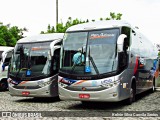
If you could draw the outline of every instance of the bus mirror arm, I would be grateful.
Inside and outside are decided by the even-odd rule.
[[[50,45],[50,55],[53,56],[54,54],[54,47],[55,43],[53,41]]]
[[[49,50],[51,50],[50,55],[53,56],[54,54],[54,47],[50,47],[52,48]]]
[[[125,34],[121,34],[118,38],[117,43],[117,48],[118,52],[122,52],[123,51],[124,41],[124,40],[127,36]]]
[[[55,45],[58,43],[62,41],[62,39],[56,39],[58,40],[53,40],[55,41],[51,42],[50,47],[51,53],[50,53],[52,57],[54,54],[55,49],[57,49],[57,47],[56,46],[60,47],[58,46],[60,45]]]
[[[62,47],[60,45],[56,45],[56,46],[51,47],[51,56],[54,56],[54,52],[56,49],[60,49]]]

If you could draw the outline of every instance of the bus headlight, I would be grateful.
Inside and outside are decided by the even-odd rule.
[[[107,88],[107,89],[115,86],[119,84],[120,82],[120,80],[116,80],[116,81],[104,84],[102,86]]]
[[[66,87],[71,84],[70,81],[62,78],[61,77],[58,81],[58,85],[64,88],[65,87]]]
[[[17,81],[10,78],[8,78],[7,81],[10,86],[18,85],[20,83],[18,82]]]
[[[47,81],[39,81],[38,84],[40,87],[44,87],[51,84],[53,80],[49,80]]]
[[[7,81],[9,84],[11,83],[12,79],[10,78],[8,78]]]
[[[69,86],[68,85],[61,82],[59,82],[59,85],[64,88],[65,87]]]

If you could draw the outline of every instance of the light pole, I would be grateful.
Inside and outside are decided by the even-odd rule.
[[[58,0],[56,0],[56,29],[57,31],[58,19]]]

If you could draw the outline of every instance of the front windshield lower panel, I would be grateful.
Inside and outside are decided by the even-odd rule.
[[[51,59],[50,50],[49,48],[50,42],[47,42],[43,43],[33,43],[17,44],[15,48],[15,49],[11,62],[10,71],[10,75],[20,79],[27,78],[27,79],[31,78],[41,78],[46,77],[50,75],[51,67]]]
[[[61,58],[61,67],[60,71],[64,74],[72,75],[77,76],[91,76],[107,74],[113,72],[117,70],[117,65],[118,63],[116,57],[116,45],[117,39],[119,35],[119,30],[117,27],[117,29],[97,30],[96,31],[80,32],[66,33],[63,45],[63,50]]]

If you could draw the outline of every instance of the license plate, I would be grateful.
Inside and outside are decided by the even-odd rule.
[[[90,94],[79,94],[79,98],[83,98],[86,99],[90,98]]]
[[[22,95],[27,96],[31,93],[27,91],[23,91],[22,94]]]

